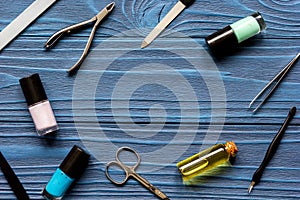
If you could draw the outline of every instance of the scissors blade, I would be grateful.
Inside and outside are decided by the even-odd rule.
[[[36,0],[28,7],[16,18],[7,26],[0,32],[0,51],[9,43],[20,33],[30,24],[39,16],[45,11],[54,3],[57,1],[55,0]]]
[[[138,174],[133,170],[130,174],[130,176],[134,177],[134,178],[146,188],[158,197],[163,200],[169,200],[169,199],[166,194],[165,194],[160,190],[156,187],[154,186],[147,180]]]

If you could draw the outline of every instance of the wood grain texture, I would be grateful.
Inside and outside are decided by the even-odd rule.
[[[154,1],[150,0],[115,0],[116,6],[113,12],[101,25],[97,31],[92,48],[96,52],[103,56],[97,57],[96,62],[102,64],[124,50],[122,43],[136,44],[137,48],[124,55],[104,72],[93,99],[85,99],[95,103],[95,113],[101,129],[116,146],[130,146],[142,153],[153,152],[169,145],[178,150],[189,147],[175,162],[163,161],[159,164],[142,159],[142,167],[138,172],[172,199],[300,199],[300,158],[297,153],[300,142],[300,120],[298,112],[289,127],[276,154],[266,169],[260,183],[249,196],[247,191],[252,175],[261,162],[269,144],[280,127],[291,106],[300,107],[299,79],[300,71],[299,63],[293,68],[272,97],[255,115],[248,108],[248,104],[261,88],[291,60],[300,49],[300,2],[272,0],[197,1],[176,18],[153,45],[170,38],[183,43],[188,42],[191,38],[206,49],[204,38],[211,33],[256,11],[262,12],[268,27],[267,31],[245,42],[236,53],[221,59],[214,59],[218,71],[200,73],[179,57],[169,53],[175,49],[161,45],[157,48],[138,49],[142,40],[165,15],[177,1],[173,0]],[[61,28],[90,18],[111,1],[105,0],[100,1],[90,0],[60,0],[38,19],[0,53],[0,149],[14,169],[32,199],[42,199],[41,191],[57,167],[74,144],[84,146],[78,132],[83,131],[90,134],[99,132],[99,127],[74,122],[74,102],[81,100],[74,98],[76,77],[67,77],[66,70],[76,62],[82,52],[91,29],[89,28],[64,38],[51,50],[45,51],[43,46],[48,37]],[[184,186],[175,164],[200,150],[210,125],[223,130],[217,141],[234,140],[240,151],[232,166],[224,166],[216,173],[199,178],[199,183],[195,186]],[[98,155],[92,153],[92,159],[86,172],[64,199],[152,199],[156,198],[134,180],[130,180],[124,187],[117,187],[107,180],[104,173],[106,161],[100,154],[114,154],[114,150],[102,148]],[[127,98],[119,98],[113,96],[116,82],[130,70],[141,63],[158,63],[172,67],[175,72],[159,71],[158,76],[165,80],[173,79],[175,89],[182,89],[181,85],[176,84],[174,72],[181,74],[194,89],[197,100],[181,101],[177,98],[186,94],[187,90],[176,94],[164,87],[153,85],[138,88],[130,98],[129,106]],[[33,126],[18,80],[33,73],[39,73],[55,113],[60,129],[56,136],[38,137]],[[33,0],[11,1],[0,1],[0,31],[30,4]],[[226,91],[225,105],[212,108],[212,100],[205,82],[206,77],[220,76]],[[3,176],[0,173],[0,199],[16,199]],[[96,48],[116,35],[121,35],[120,39],[116,38],[114,47]],[[130,124],[129,119],[133,120],[135,127],[128,135],[119,127]],[[75,108],[83,111],[82,116],[84,120],[93,116],[84,105]],[[101,148],[107,144],[106,137],[91,141]],[[81,73],[98,75],[102,71],[83,69]],[[187,139],[170,142],[180,133],[184,138],[192,138],[192,143]],[[212,116],[218,120],[225,118],[225,123],[210,124]],[[152,71],[139,71],[141,77],[151,76]],[[200,114],[195,116],[194,103],[199,104]],[[221,114],[226,111],[225,115],[213,116],[212,109]],[[130,91],[134,85],[129,84],[123,93]],[[146,171],[142,168],[161,168],[155,171]],[[185,37],[179,37],[173,32],[180,32]],[[192,51],[184,45],[182,51]],[[197,61],[198,56],[187,58]],[[197,135],[192,134],[196,128]],[[183,131],[178,133],[180,126]],[[160,155],[166,157],[173,155]]]

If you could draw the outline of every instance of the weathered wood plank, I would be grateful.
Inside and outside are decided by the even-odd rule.
[[[262,181],[249,197],[247,190],[252,175],[259,165],[270,142],[278,130],[291,106],[300,107],[299,78],[300,69],[298,63],[288,75],[272,97],[257,114],[253,114],[247,107],[250,101],[265,84],[290,61],[300,48],[299,38],[300,34],[300,4],[296,1],[197,1],[180,15],[176,19],[153,45],[143,51],[139,49],[140,42],[163,17],[177,1],[162,1],[138,0],[136,1],[116,1],[116,7],[114,11],[97,30],[92,51],[102,55],[96,58],[96,62],[102,64],[124,51],[124,43],[133,43],[137,48],[122,56],[109,69],[91,70],[85,67],[80,71],[84,74],[96,74],[91,81],[96,80],[99,73],[105,72],[98,86],[95,97],[86,99],[95,102],[96,116],[101,129],[116,146],[131,146],[141,153],[152,152],[169,144],[178,150],[188,148],[172,163],[163,161],[159,164],[143,160],[139,173],[174,199],[300,199],[300,162],[297,149],[300,142],[300,119],[298,113],[287,131],[276,154],[265,171]],[[83,99],[74,99],[74,90],[77,77],[68,77],[65,71],[76,62],[82,52],[91,29],[89,28],[64,38],[51,51],[45,51],[42,46],[49,36],[64,27],[90,18],[111,1],[75,1],[66,0],[59,1],[29,27],[0,54],[0,149],[11,164],[32,199],[42,199],[40,192],[50,178],[56,168],[74,144],[83,145],[78,131],[89,133],[99,133],[99,127],[81,123],[75,120],[73,103]],[[169,54],[176,49],[162,45],[170,38],[183,43],[190,41],[190,37],[207,50],[203,37],[250,14],[256,10],[260,11],[266,20],[268,27],[267,31],[246,42],[236,53],[223,59],[214,60],[219,71],[198,71],[186,64],[185,59],[196,61],[203,55],[194,55],[188,58]],[[202,144],[209,128],[212,116],[218,121],[209,132],[217,137],[218,141],[234,140],[240,150],[233,165],[221,167],[219,172],[199,179],[198,186],[184,186],[175,166],[176,162],[194,154],[202,147],[210,144]],[[104,173],[105,159],[98,159],[100,155],[114,154],[110,148],[93,155],[87,171],[71,191],[66,195],[66,199],[155,199],[155,197],[132,179],[123,187],[116,187],[107,180]],[[178,100],[176,95],[162,87],[152,85],[138,89],[131,98],[113,96],[115,83],[133,67],[145,63],[157,63],[173,67],[171,71],[159,71],[157,77],[175,79],[174,72],[181,74],[195,90],[197,101]],[[39,138],[36,134],[17,79],[33,73],[40,73],[61,130],[54,137]],[[0,2],[0,31],[30,4],[32,0],[16,1],[9,0]],[[212,99],[204,79],[210,77],[219,77],[223,81],[226,94],[225,104],[212,107],[212,103],[217,103],[219,99]],[[0,199],[15,199],[13,193],[0,172]],[[129,118],[138,126],[128,134],[119,127],[129,124]],[[92,140],[97,146],[106,146],[108,138],[100,137]],[[83,105],[76,108],[88,114],[83,120],[93,116]],[[192,142],[182,139],[171,141],[179,133],[184,138],[193,138]],[[146,70],[135,75],[147,77],[154,72]],[[144,168],[155,168],[164,166],[157,171],[147,172]],[[184,45],[182,51],[193,53],[193,49]],[[193,108],[194,102],[199,105],[199,116]],[[150,137],[140,138],[131,136],[140,133]],[[114,41],[112,47],[103,45],[105,41]],[[130,91],[135,84],[125,87],[124,93]],[[174,84],[175,89],[182,89],[182,85]],[[183,96],[189,92],[183,90],[178,94]],[[112,113],[112,102],[117,105]],[[119,34],[123,37],[110,38]],[[153,48],[156,44],[161,44],[158,48]],[[179,126],[184,130],[178,133]],[[185,35],[174,34],[174,31]],[[126,105],[129,99],[131,104]],[[170,157],[175,155],[162,155]],[[217,113],[212,114],[212,109]]]

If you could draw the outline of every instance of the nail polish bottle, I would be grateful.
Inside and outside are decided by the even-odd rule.
[[[49,200],[61,200],[65,193],[69,188],[75,180],[79,179],[88,165],[88,163],[90,155],[85,152],[84,150],[79,147],[75,145],[74,145],[72,149],[71,150],[57,169],[50,180],[45,187],[42,192],[43,197]]]
[[[57,131],[59,128],[49,101],[47,97],[40,78],[38,73],[37,75],[37,73],[27,77],[23,78],[19,80],[21,87],[27,103],[28,107],[30,113],[36,128],[38,134],[41,135],[45,135],[52,132]]]
[[[231,51],[237,47],[240,43],[257,34],[266,29],[266,25],[264,20],[262,16],[259,12],[257,12],[236,22],[210,35],[205,39],[208,46],[209,46],[213,53],[217,55],[223,55]]]

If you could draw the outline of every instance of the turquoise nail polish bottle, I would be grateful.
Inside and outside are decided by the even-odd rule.
[[[73,147],[54,174],[44,189],[42,193],[42,194],[46,199],[51,200],[58,200],[62,199],[62,198],[73,182],[80,177],[86,168],[88,164],[88,162],[90,155],[85,152],[84,150],[79,147],[75,145]]]

